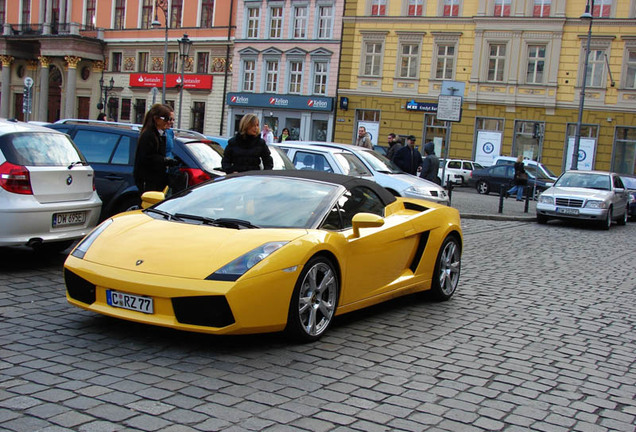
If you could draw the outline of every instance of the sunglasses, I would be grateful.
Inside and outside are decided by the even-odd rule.
[[[173,117],[169,117],[159,116],[159,118],[163,120],[165,122],[174,122],[175,120],[175,118]]]

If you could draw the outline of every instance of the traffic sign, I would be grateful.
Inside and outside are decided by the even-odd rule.
[[[33,87],[34,82],[32,78],[30,77],[26,77],[24,80],[24,85],[29,89]]]
[[[444,121],[452,121],[457,122],[461,121],[461,116],[462,96],[452,96],[440,95],[438,98],[437,116],[437,120]]]

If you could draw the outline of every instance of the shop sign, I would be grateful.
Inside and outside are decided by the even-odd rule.
[[[129,83],[129,87],[163,87],[163,74],[134,73],[130,74]],[[192,74],[188,74],[183,76],[185,82],[184,89],[197,89],[212,90],[212,75]],[[181,83],[181,74],[166,74],[166,88],[173,88],[179,86]]]
[[[247,93],[229,93],[227,96],[227,104],[231,106],[247,106],[254,107],[277,108],[317,111],[332,111],[333,107],[333,98],[327,97],[312,97],[285,95],[283,96],[277,96],[265,94]]]
[[[416,102],[412,100],[406,103],[406,110],[420,111],[432,113],[436,113],[438,105],[437,103],[430,103]]]

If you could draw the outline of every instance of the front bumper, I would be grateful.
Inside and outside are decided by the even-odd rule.
[[[591,208],[587,208],[583,207],[579,208],[567,207],[559,207],[551,204],[537,203],[536,208],[537,215],[547,216],[545,217],[564,219],[582,220],[603,221],[607,216],[607,209]]]

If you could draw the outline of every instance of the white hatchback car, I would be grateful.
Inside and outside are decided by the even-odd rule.
[[[474,169],[483,169],[484,167],[478,163],[469,160],[455,159],[447,159],[449,160],[440,159],[438,174],[441,184],[445,185],[447,180],[451,180],[451,183],[464,186],[467,185],[471,177],[471,174]]]
[[[102,204],[95,190],[94,172],[69,137],[63,133],[37,125],[2,119],[0,123],[0,246],[26,245],[38,249],[60,251],[69,247],[75,240],[83,237],[97,224]]]
[[[447,205],[449,204],[449,198],[445,189],[434,183],[416,176],[405,173],[385,157],[373,150],[351,145],[313,141],[288,141],[276,145],[286,150],[289,157],[298,169],[308,169],[319,170],[360,177],[369,178],[382,186],[397,196],[425,199]]]

